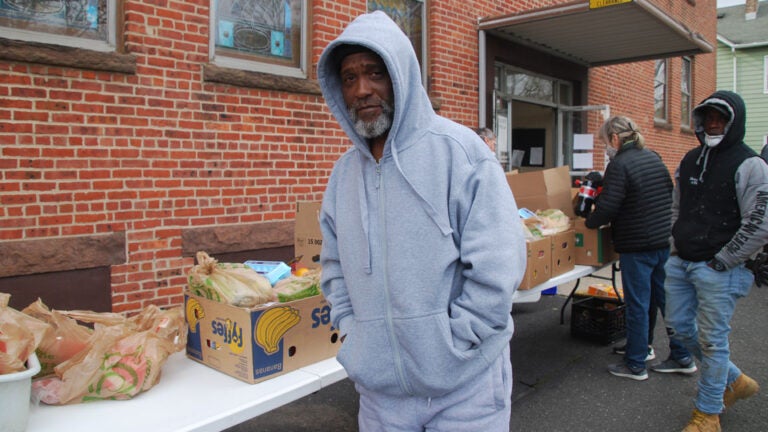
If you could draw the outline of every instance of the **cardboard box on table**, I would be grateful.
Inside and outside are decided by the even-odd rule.
[[[552,251],[552,271],[551,277],[557,276],[572,270],[575,266],[576,259],[575,244],[575,230],[571,229],[550,236]]]
[[[573,211],[569,169],[567,166],[515,174],[507,172],[507,181],[513,193],[518,208],[526,208],[532,211],[551,209],[559,209],[572,219],[575,215]]]
[[[188,357],[229,375],[248,383],[256,383],[335,356],[340,346],[338,331],[330,325],[330,306],[321,294],[316,296],[285,303],[275,303],[250,309],[217,302],[186,292],[185,297],[185,311],[189,331],[186,352]]]
[[[561,210],[572,219],[574,228],[573,264],[580,265],[601,266],[618,259],[618,255],[613,249],[610,228],[606,226],[596,230],[586,228],[583,218],[575,216],[573,209],[574,190],[571,186],[570,172],[567,166],[516,174],[507,173],[507,180],[513,192],[518,208],[527,208],[532,211],[556,208]],[[568,266],[567,261],[558,268],[553,261],[553,276],[563,273],[573,268]],[[553,250],[553,259],[557,258]]]
[[[601,266],[613,262],[619,258],[619,254],[614,250],[611,238],[611,231],[610,227],[602,227],[598,229],[590,229],[585,226],[585,219],[580,217],[574,221],[575,235],[576,264],[582,265]]]
[[[570,218],[574,218],[570,181],[570,174],[567,166],[557,168],[526,172],[518,174],[512,173],[507,173],[507,180],[515,198],[518,208],[526,208],[532,211],[551,209],[559,209]],[[530,288],[552,277],[572,270],[576,264],[574,247],[575,235],[572,229],[546,238],[541,240],[549,240],[550,254],[549,271],[542,272],[542,263],[529,261],[526,270],[526,276],[530,275],[533,279],[527,282],[525,277],[520,289]],[[532,255],[530,243],[528,249],[529,260]],[[531,267],[535,265],[539,266],[538,270]]]
[[[301,257],[296,267],[316,268],[320,267],[320,254],[322,246],[322,236],[319,224],[319,215],[321,207],[321,202],[303,201],[298,201],[297,206],[294,233],[294,253],[296,257]]]
[[[552,251],[551,240],[548,236],[541,239],[526,242],[527,259],[526,270],[518,289],[523,290],[530,289],[546,281],[552,277]]]

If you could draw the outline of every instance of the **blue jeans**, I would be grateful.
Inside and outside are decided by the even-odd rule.
[[[651,310],[659,307],[663,312],[665,305],[665,292],[664,288],[665,274],[664,266],[669,256],[669,248],[650,251],[629,253],[621,253],[619,258],[626,311],[626,327],[627,331],[625,361],[628,366],[635,368],[645,368],[645,362],[648,352],[649,341],[653,330],[650,325],[655,323],[655,313]],[[670,338],[670,356],[676,360],[683,360],[690,357],[689,352],[677,341]]]
[[[666,322],[672,329],[671,337],[681,342],[702,363],[695,406],[699,411],[709,414],[719,414],[723,409],[723,392],[742,372],[730,361],[729,336],[731,329],[730,324],[735,308],[736,300],[748,294],[752,285],[754,277],[752,273],[742,265],[723,272],[718,272],[708,267],[705,262],[690,262],[673,255],[668,261],[666,268]]]

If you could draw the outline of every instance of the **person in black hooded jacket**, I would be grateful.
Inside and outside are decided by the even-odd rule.
[[[636,380],[647,380],[646,361],[654,358],[648,337],[653,331],[650,324],[655,324],[655,309],[664,309],[664,267],[670,252],[669,238],[671,233],[672,197],[673,183],[668,169],[657,153],[645,148],[644,139],[634,121],[624,116],[615,116],[605,121],[599,132],[599,137],[606,145],[606,152],[610,160],[605,172],[602,191],[597,199],[595,211],[586,218],[585,225],[589,228],[596,228],[611,223],[614,248],[620,255],[621,278],[626,306],[626,325],[627,333],[623,362],[609,365],[608,369],[611,374]],[[678,372],[692,373],[697,370],[689,352],[678,342],[670,340],[670,356],[686,367]]]
[[[743,373],[730,359],[729,339],[730,325],[737,299],[747,295],[753,283],[754,275],[744,265],[752,256],[759,252],[768,239],[768,166],[754,151],[744,144],[746,113],[745,104],[738,94],[728,91],[717,91],[702,101],[693,111],[695,133],[700,145],[687,153],[683,158],[676,173],[676,186],[673,196],[673,242],[672,255],[666,264],[666,322],[672,329],[671,337],[683,343],[702,364],[692,418],[684,431],[720,431],[719,414],[738,400],[750,397],[759,391],[758,383]]]

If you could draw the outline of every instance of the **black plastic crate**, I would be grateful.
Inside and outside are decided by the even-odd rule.
[[[625,305],[617,300],[602,299],[595,297],[585,297],[578,300],[574,297],[571,314],[571,336],[592,340],[604,344],[609,344],[626,337],[626,312]]]

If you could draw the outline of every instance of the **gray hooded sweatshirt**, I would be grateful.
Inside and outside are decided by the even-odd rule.
[[[516,204],[497,159],[474,131],[436,114],[422,85],[418,61],[407,37],[383,12],[375,12],[358,17],[323,51],[318,64],[318,77],[326,103],[353,143],[336,163],[325,191],[320,218],[323,240],[321,256],[323,293],[332,306],[331,319],[345,337],[337,357],[352,380],[370,391],[391,395],[438,397],[459,388],[488,368],[509,342],[513,332],[511,313],[512,298],[525,270],[525,244]],[[367,141],[355,132],[343,98],[335,49],[343,45],[363,45],[379,55],[386,64],[394,89],[394,118],[379,162],[372,156]]]

